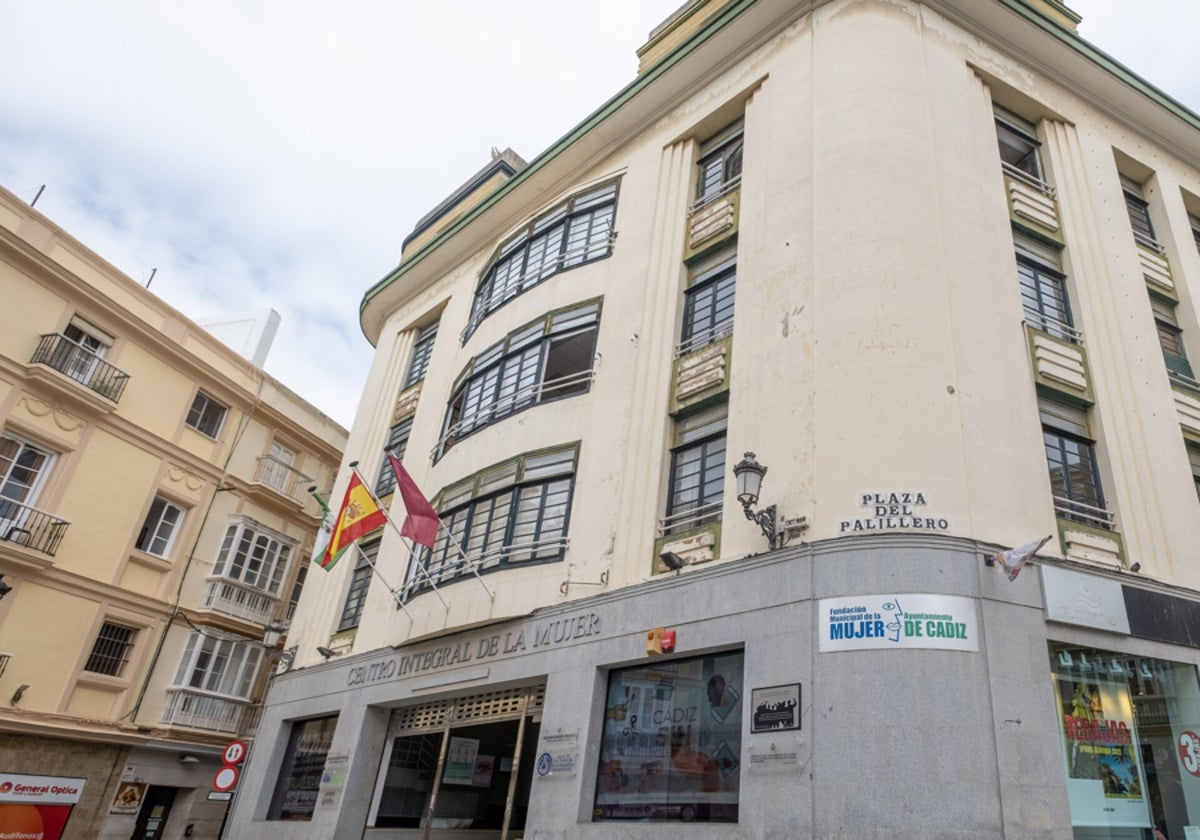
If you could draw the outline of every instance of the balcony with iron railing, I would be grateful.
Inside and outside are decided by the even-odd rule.
[[[1028,308],[1024,310],[1024,323],[1032,329],[1036,330],[1059,340],[1082,347],[1084,343],[1084,336],[1083,331],[1076,328],[1062,320],[1049,315]]]
[[[470,415],[462,417],[448,427],[436,444],[431,455],[435,462],[456,443],[467,436],[523,409],[559,398],[587,391],[595,377],[594,370],[590,369],[540,382],[503,394],[491,402],[476,407]]]
[[[71,522],[55,515],[15,501],[0,497],[0,543],[15,544],[52,557],[56,552]]]
[[[1058,200],[1054,187],[1033,175],[1006,161],[1002,161],[1002,169],[1004,174],[1033,189],[1052,200]]]
[[[271,621],[279,599],[255,587],[224,577],[212,577],[207,580],[204,607],[258,624],[266,625]]]
[[[258,456],[254,484],[268,488],[298,503],[303,503],[305,499],[305,489],[312,484],[313,479],[297,470],[289,464],[270,455]]]
[[[248,715],[252,715],[253,704],[247,699],[230,697],[187,687],[174,687],[166,689],[167,699],[161,722],[166,725],[179,726],[231,734],[242,732]]]
[[[114,403],[119,402],[130,376],[104,360],[101,356],[62,334],[44,334],[29,363],[33,364],[44,364],[74,380]]]
[[[707,504],[689,508],[664,517],[659,522],[659,537],[677,535],[721,520],[723,503],[719,500]]]
[[[1112,530],[1115,526],[1115,515],[1106,509],[1056,495],[1053,498],[1056,515],[1061,519],[1077,522],[1104,530]]]

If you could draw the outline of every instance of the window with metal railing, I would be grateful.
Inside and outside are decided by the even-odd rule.
[[[1044,444],[1055,508],[1058,517],[1104,529],[1112,529],[1113,515],[1106,509],[1095,451],[1095,443],[1088,436],[1086,413],[1082,410],[1043,398],[1039,402]]]
[[[675,433],[676,446],[672,449],[666,512],[660,524],[661,535],[674,535],[721,520],[725,471],[727,415],[727,404],[722,404],[677,421]]]
[[[415,339],[408,370],[402,388],[408,388],[423,380],[426,374],[439,326],[439,321],[434,321],[420,328]]]
[[[376,497],[382,497],[392,493],[396,485],[396,474],[387,455],[391,455],[402,461],[406,452],[408,440],[411,433],[414,417],[410,415],[394,424],[389,431],[388,441],[385,446],[376,483],[375,491]]]
[[[1033,328],[1070,343],[1082,344],[1082,335],[1074,326],[1065,276],[1062,271],[1058,250],[1025,236],[1015,233],[1017,271],[1026,323]]]
[[[338,632],[356,628],[360,623],[363,609],[373,570],[372,565],[378,556],[381,540],[377,538],[369,541],[364,540],[353,549],[356,561],[338,625]]]
[[[1180,381],[1186,386],[1194,389],[1198,385],[1187,357],[1183,342],[1183,330],[1179,327],[1174,303],[1151,296],[1151,306],[1154,317],[1157,335],[1169,376],[1174,380]]]
[[[618,185],[615,181],[578,193],[536,219],[500,247],[485,271],[476,290],[468,323],[462,335],[464,343],[484,319],[512,299],[563,271],[610,256],[612,252]]]
[[[726,251],[713,258],[705,261],[692,271],[689,286],[686,290],[681,340],[676,352],[678,357],[718,341],[731,333],[733,326],[736,283],[736,251]]]
[[[475,573],[481,574],[522,565],[559,561],[564,558],[578,452],[578,443],[565,447],[523,455],[489,468],[444,490],[436,501],[442,525],[433,549],[421,551],[418,561],[426,566],[423,572],[417,562],[411,563],[406,579],[406,594],[427,588],[429,578],[438,586]]]
[[[85,671],[119,678],[128,662],[137,632],[136,628],[110,622],[104,622],[101,627],[94,642],[91,652],[83,668]]]
[[[458,441],[470,434],[529,407],[553,400],[588,392],[591,384],[601,302],[593,300],[566,310],[551,313],[515,331],[504,340],[473,359],[458,377],[448,405],[442,435],[433,453],[435,461]]]
[[[1041,159],[1040,142],[1037,138],[1035,124],[998,105],[993,105],[995,126],[1002,165],[1004,172],[1044,193],[1053,196],[1054,191],[1046,181]]]
[[[1120,179],[1127,213],[1135,240],[1141,245],[1161,254],[1164,250],[1156,238],[1148,204],[1143,195],[1142,184],[1127,176],[1121,175]]]
[[[742,171],[744,128],[743,121],[739,119],[701,144],[697,166],[697,180],[696,197],[693,208],[702,207],[736,188],[740,183]]]

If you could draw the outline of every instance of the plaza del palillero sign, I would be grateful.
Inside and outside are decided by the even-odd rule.
[[[355,688],[390,680],[426,674],[449,668],[504,658],[533,651],[542,651],[570,644],[599,635],[601,626],[600,616],[592,611],[546,619],[530,625],[523,625],[493,633],[460,638],[452,638],[412,652],[402,652],[382,657],[370,663],[353,666],[348,670],[346,687]]]
[[[911,490],[863,491],[857,497],[861,513],[859,517],[839,520],[838,534],[863,533],[891,530],[948,531],[951,525],[947,518],[929,510],[928,496],[924,491]]]

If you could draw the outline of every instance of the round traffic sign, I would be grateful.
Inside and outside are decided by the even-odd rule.
[[[239,775],[237,768],[232,766],[224,766],[217,771],[213,778],[213,789],[218,792],[225,792],[230,790],[236,785]]]
[[[234,740],[227,745],[224,750],[222,756],[223,762],[227,765],[236,765],[242,761],[245,757],[247,752],[247,747],[246,743],[240,740]]]

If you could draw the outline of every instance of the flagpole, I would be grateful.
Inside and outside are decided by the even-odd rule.
[[[376,565],[361,547],[357,541],[353,544],[361,557],[365,560],[375,576],[377,576],[389,591],[399,607],[404,611],[411,621],[415,622],[415,618],[407,608],[397,591],[378,570]]]
[[[410,563],[414,563],[424,575],[426,580],[444,606],[448,611],[449,605],[434,583],[432,577],[425,566],[417,559],[413,546],[409,545],[399,528],[384,507],[375,496],[363,476],[357,468],[358,461],[348,463],[352,470],[359,478],[362,485],[377,507],[383,514],[386,521],[396,532],[410,552]]]

